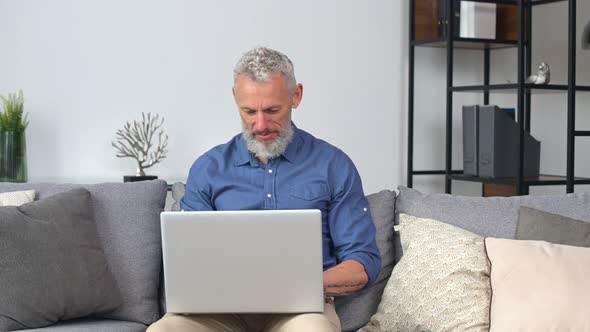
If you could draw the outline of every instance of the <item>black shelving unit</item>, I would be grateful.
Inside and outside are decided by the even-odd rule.
[[[415,37],[416,0],[410,0],[409,73],[408,124],[408,150],[407,187],[413,187],[413,176],[424,175],[445,175],[445,192],[450,194],[453,180],[515,185],[517,195],[529,194],[529,186],[550,185],[565,185],[567,194],[573,192],[575,184],[590,184],[590,179],[574,177],[575,138],[581,136],[590,136],[590,131],[575,130],[575,95],[577,91],[590,91],[590,86],[576,86],[576,0],[469,0],[477,2],[514,5],[518,7],[518,40],[496,40],[463,38],[455,37],[455,23],[453,19],[441,21],[444,37],[417,41]],[[452,170],[452,152],[453,94],[463,92],[483,92],[483,104],[489,104],[489,93],[517,93],[517,121],[520,127],[518,172],[516,177],[503,179],[493,178],[483,178],[463,175],[463,170]],[[447,54],[446,113],[445,170],[415,170],[413,164],[414,144],[414,89],[415,47],[433,47],[446,48]],[[560,93],[567,92],[567,135],[566,176],[544,175],[533,178],[524,178],[523,173],[524,145],[524,132],[530,132],[531,94],[542,93]],[[531,73],[532,11],[532,7],[557,2],[567,2],[568,8],[568,72],[567,85],[540,85],[526,84],[525,80]],[[453,86],[453,75],[454,69],[453,58],[455,49],[480,49],[483,53],[484,80],[483,85]],[[517,48],[517,82],[513,84],[490,84],[490,54],[492,49]],[[449,0],[440,0],[447,13],[454,13],[456,2]]]

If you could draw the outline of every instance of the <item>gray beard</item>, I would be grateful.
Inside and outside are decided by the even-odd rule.
[[[291,124],[278,132],[276,139],[270,143],[266,144],[260,142],[255,139],[253,134],[245,128],[242,129],[243,136],[246,141],[248,150],[258,158],[266,159],[269,160],[277,157],[284,153],[287,147],[291,142],[294,136],[294,132],[292,124]]]

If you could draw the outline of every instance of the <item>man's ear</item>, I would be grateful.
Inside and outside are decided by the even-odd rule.
[[[298,107],[301,102],[303,95],[303,85],[300,83],[298,83],[295,88],[295,90],[293,94],[292,103],[292,108],[295,109]]]

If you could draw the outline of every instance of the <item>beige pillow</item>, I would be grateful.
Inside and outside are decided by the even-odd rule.
[[[491,265],[492,302],[491,307],[491,331],[590,331],[590,280],[590,248],[553,244],[542,241],[533,241],[487,238],[485,242]]]
[[[403,249],[403,255],[400,261],[395,267],[385,289],[377,312],[366,326],[359,330],[364,332],[375,331],[487,331],[489,326],[490,285],[489,280],[489,265],[485,251],[483,238],[460,228],[431,219],[426,219],[400,214],[399,230]]]
[[[35,195],[35,190],[27,190],[25,191],[20,191],[0,193],[0,206],[17,206],[34,201]]]

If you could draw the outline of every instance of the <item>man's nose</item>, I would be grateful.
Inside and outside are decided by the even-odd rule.
[[[268,116],[265,112],[259,111],[258,113],[257,111],[256,119],[255,130],[260,131],[264,130],[268,128],[268,120],[269,120]]]

